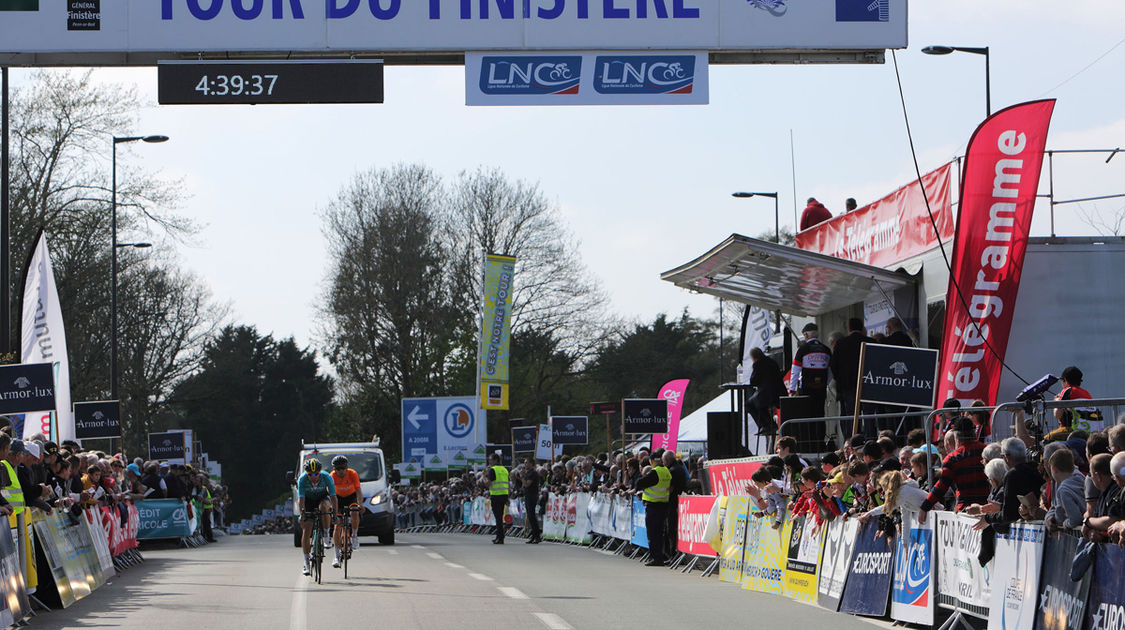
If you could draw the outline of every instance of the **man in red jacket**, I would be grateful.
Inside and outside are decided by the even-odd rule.
[[[831,212],[822,204],[811,196],[807,201],[807,205],[802,214],[800,222],[800,231],[806,230],[820,223],[828,220],[832,218]]]

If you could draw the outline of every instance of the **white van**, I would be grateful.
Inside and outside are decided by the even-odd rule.
[[[399,472],[395,470],[388,471],[383,453],[378,442],[360,443],[305,444],[302,440],[302,447],[295,470],[288,474],[293,496],[294,546],[300,546],[299,505],[295,480],[303,473],[305,464],[311,457],[319,460],[326,475],[332,471],[332,459],[343,454],[348,460],[349,468],[354,469],[360,478],[363,498],[363,508],[358,535],[363,536],[378,536],[380,544],[393,545],[395,538],[395,515],[391,489],[393,484],[398,482]]]

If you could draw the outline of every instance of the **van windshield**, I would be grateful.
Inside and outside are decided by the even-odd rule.
[[[313,456],[320,461],[324,470],[330,472],[332,468],[332,460],[339,455],[345,456],[348,460],[348,467],[356,470],[361,482],[377,481],[383,477],[382,459],[378,453],[368,452],[345,452],[335,451],[333,452],[318,452]]]

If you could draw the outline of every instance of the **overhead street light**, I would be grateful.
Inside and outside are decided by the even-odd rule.
[[[116,169],[118,144],[137,142],[154,143],[162,143],[168,141],[170,137],[163,135],[112,137],[112,204],[111,227],[111,343],[110,371],[111,400],[118,400],[117,339],[117,251],[119,247],[127,247],[142,248],[151,247],[151,243],[117,243],[117,177]]]
[[[732,193],[732,197],[739,198],[766,197],[774,199],[775,215],[775,240],[780,246],[779,207],[779,196],[777,192],[749,192],[742,191]],[[780,310],[776,312],[776,332],[781,332],[781,313]]]
[[[991,115],[990,90],[990,64],[989,47],[970,47],[935,45],[923,47],[922,52],[929,55],[946,55],[956,52],[963,52],[980,55],[983,55],[985,59],[985,75],[986,117]]]

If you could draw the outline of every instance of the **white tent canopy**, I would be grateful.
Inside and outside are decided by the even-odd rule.
[[[708,412],[727,412],[732,411],[732,400],[730,392],[724,392],[690,414],[681,418],[678,435],[678,443],[691,442],[706,442],[708,437],[707,416]],[[759,430],[753,417],[748,417],[748,422],[751,441],[750,450],[757,454],[762,454],[767,448],[767,438],[753,435]]]

